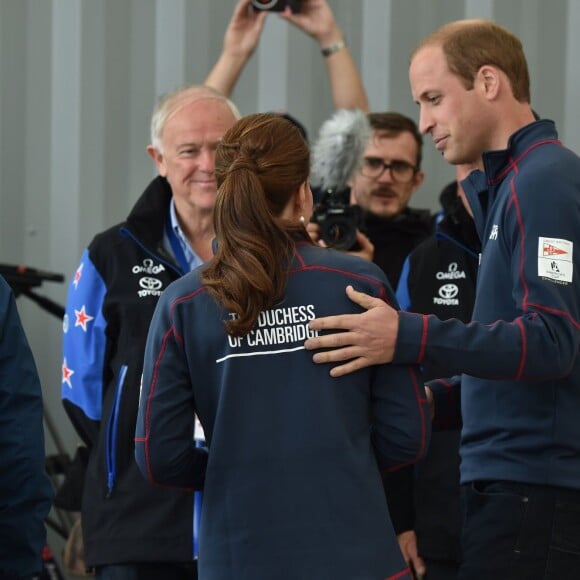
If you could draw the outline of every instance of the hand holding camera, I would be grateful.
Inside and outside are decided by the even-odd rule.
[[[341,40],[344,40],[344,36],[336,21],[335,17],[327,1],[328,0],[303,0],[299,10],[286,11],[280,13],[280,17],[286,20],[314,39],[319,45],[321,49]]]
[[[362,216],[361,208],[357,205],[351,205],[349,181],[356,171],[360,168],[366,146],[370,137],[371,131],[367,116],[360,110],[339,109],[332,117],[323,123],[319,133],[319,137],[312,150],[312,158],[311,179],[314,186],[320,188],[320,198],[314,209],[312,221],[318,225],[320,237],[327,246],[342,250],[350,250],[357,245],[358,230]]]
[[[302,0],[252,0],[251,3],[254,9],[262,11],[272,11],[281,12],[285,11],[287,5],[293,14],[300,11]]]

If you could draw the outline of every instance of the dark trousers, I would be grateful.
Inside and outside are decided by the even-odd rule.
[[[462,505],[464,524],[462,542],[463,557],[458,579],[465,580],[578,580],[580,576],[580,492],[560,488],[498,481],[472,483],[462,486]]]
[[[197,580],[197,562],[184,564],[174,563],[151,563],[117,564],[98,567],[96,571],[96,580]]]

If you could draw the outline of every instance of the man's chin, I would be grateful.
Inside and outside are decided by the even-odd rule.
[[[201,204],[202,203],[208,203],[214,204],[217,196],[217,192],[216,188],[208,188],[207,189],[201,188],[197,188],[190,193],[190,198],[197,201]]]
[[[197,184],[192,190],[193,195],[199,194],[200,195],[210,195],[217,196],[217,187],[214,181],[214,183],[201,184]]]
[[[444,159],[451,165],[456,165],[460,164],[467,163],[463,156],[459,152],[454,150],[450,148],[448,148],[441,152]]]
[[[370,210],[371,213],[380,218],[386,219],[390,219],[396,216],[399,212],[399,207],[394,205],[388,204],[390,205],[382,205],[378,207],[371,207]]]

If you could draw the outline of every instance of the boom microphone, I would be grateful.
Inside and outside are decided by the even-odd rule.
[[[323,123],[320,130],[318,139],[312,150],[311,180],[315,186],[319,186],[324,191],[332,190],[339,191],[346,189],[349,180],[359,168],[362,162],[365,150],[371,135],[371,128],[365,113],[358,109],[339,109],[332,117]]]
[[[356,236],[362,213],[359,206],[350,204],[350,189],[347,184],[362,163],[365,150],[371,135],[371,128],[366,115],[360,110],[340,109],[321,126],[318,139],[312,149],[311,178],[312,186],[320,188],[321,197],[313,213],[312,221],[319,224],[321,239],[329,246],[342,250],[351,250],[356,244]]]

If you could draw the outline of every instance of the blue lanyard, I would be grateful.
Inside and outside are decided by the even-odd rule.
[[[178,237],[173,229],[171,225],[171,220],[166,220],[166,230],[167,236],[170,242],[173,253],[179,264],[182,270],[182,273],[186,273],[190,271],[190,266],[188,260],[187,260],[180,241]]]

